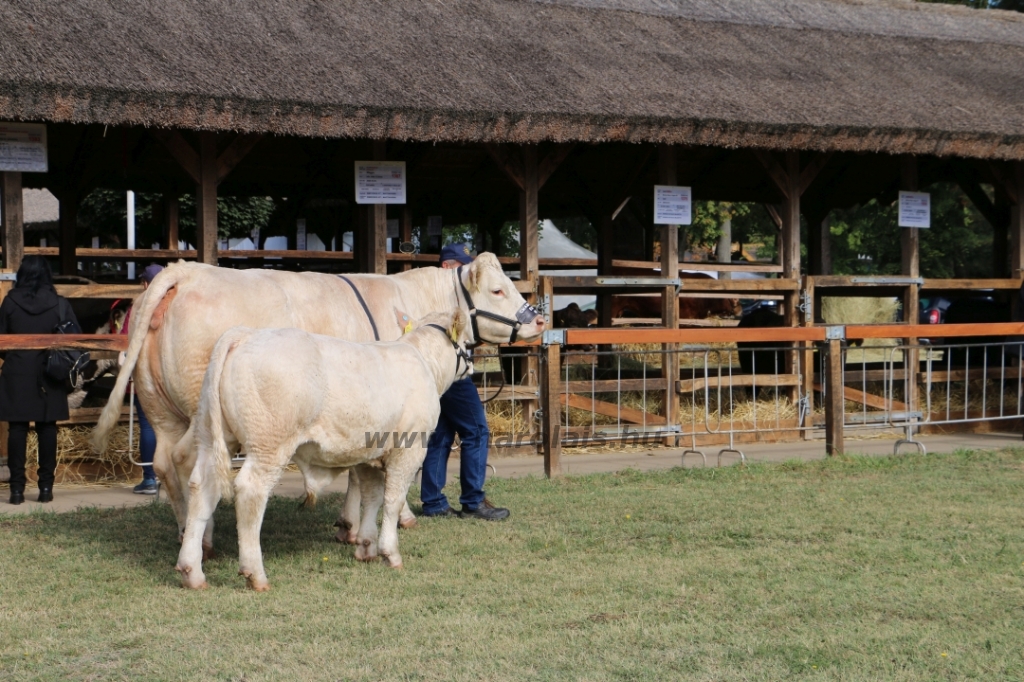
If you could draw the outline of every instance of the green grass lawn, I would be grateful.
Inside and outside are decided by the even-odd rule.
[[[168,505],[21,517],[0,516],[0,680],[512,680],[516,679],[587,680],[901,680],[1024,679],[1024,532],[1020,529],[1024,451],[878,459],[844,458],[823,462],[575,477],[558,480],[494,480],[488,496],[514,511],[504,524],[434,518],[400,534],[405,570],[353,561],[351,548],[332,543],[337,498],[326,498],[316,510],[299,510],[295,500],[274,498],[263,525],[263,543],[271,593],[248,592],[237,570],[233,509],[222,506],[217,515],[219,558],[207,563],[208,591],[192,592],[178,586],[173,518]]]

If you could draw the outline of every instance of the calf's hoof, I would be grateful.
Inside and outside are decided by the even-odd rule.
[[[197,590],[207,589],[208,586],[204,576],[200,571],[193,575],[193,570],[191,566],[183,566],[179,564],[174,568],[180,575],[182,583],[182,587]]]
[[[245,577],[248,587],[254,591],[259,592],[266,592],[270,590],[269,582],[264,578],[262,579],[258,578],[250,571],[243,569],[239,571],[239,575]]]
[[[372,541],[368,539],[365,539],[358,544],[355,553],[355,558],[360,561],[369,562],[377,560],[378,558],[377,550]]]
[[[403,529],[410,529],[416,527],[418,523],[416,516],[411,516],[407,518],[400,518],[398,526]]]

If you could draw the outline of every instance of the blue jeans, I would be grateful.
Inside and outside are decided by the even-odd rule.
[[[475,509],[483,503],[489,440],[490,435],[483,407],[476,388],[471,379],[467,377],[454,383],[440,399],[441,413],[435,430],[429,439],[422,472],[421,498],[424,514],[434,514],[442,512],[449,507],[448,501],[442,490],[446,482],[447,464],[456,432],[460,436],[461,442],[460,476],[461,484],[460,502],[465,509]]]
[[[140,433],[140,461],[146,463],[152,463],[156,447],[156,438],[155,433],[137,400],[135,405]],[[151,465],[142,467],[144,480],[156,480],[155,473]]]

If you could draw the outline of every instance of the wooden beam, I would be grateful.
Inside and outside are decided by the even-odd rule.
[[[20,266],[24,256],[24,213],[22,189],[22,177],[20,172],[6,171],[0,173],[0,220],[2,220],[3,262],[6,269],[16,272]]]
[[[150,132],[156,139],[160,141],[180,166],[198,185],[201,181],[201,167],[200,156],[178,131],[155,129]]]
[[[1014,176],[1017,171],[1013,168],[1009,172],[1005,172],[1000,165],[993,161],[989,161],[989,169],[994,179],[998,189],[1006,192],[1011,202],[1019,206],[1024,199],[1020,195],[1018,185]],[[1014,162],[1014,167],[1019,167],[1020,162]]]
[[[845,407],[843,384],[843,366],[842,341],[838,339],[833,339],[828,341],[828,347],[826,355],[827,367],[827,381],[828,391],[825,403],[826,421],[826,454],[830,456],[844,454],[844,435],[843,431]]]
[[[485,144],[484,148],[492,158],[501,170],[503,170],[508,178],[522,191],[525,189],[525,173],[521,159],[519,159],[504,146],[496,144]]]
[[[679,377],[679,356],[674,352],[677,348],[676,344],[662,344],[663,356],[663,374],[670,380],[666,388],[662,412],[668,425],[676,422],[679,405],[679,396],[675,389],[674,383]],[[674,273],[679,269],[678,225],[662,225],[661,230],[661,269],[663,273]],[[677,164],[676,149],[669,145],[660,145],[658,152],[659,184],[670,185],[677,185]],[[662,292],[662,326],[671,329],[678,329],[679,317],[678,290],[673,286],[666,286]],[[675,446],[675,437],[667,437],[664,445]]]
[[[217,185],[217,156],[216,152],[217,138],[215,133],[207,132],[200,132],[200,171],[197,186],[197,199],[196,203],[197,217],[196,238],[197,260],[202,263],[218,265]]]
[[[778,207],[772,204],[763,204],[766,210],[778,229],[781,231],[783,224],[783,219]]]
[[[564,161],[576,146],[574,142],[567,144],[559,144],[540,162],[538,170],[538,185],[541,189],[553,173]]]
[[[539,208],[538,202],[539,184],[537,149],[535,145],[524,145],[522,149],[523,187],[520,193],[520,279],[531,280],[537,277],[539,266],[538,236]]]
[[[180,206],[178,197],[165,192],[164,211],[165,209],[165,229],[164,233],[167,241],[166,248],[173,250],[178,248],[179,236],[179,224]]]
[[[664,417],[639,410],[624,407],[620,405],[578,395],[560,393],[559,398],[560,404],[605,416],[613,417],[632,424],[662,426],[666,423]]]
[[[768,174],[772,181],[786,199],[789,197],[793,189],[787,169],[782,166],[771,151],[755,149],[754,154]]]
[[[235,167],[264,137],[260,134],[239,134],[217,158],[217,181],[219,185],[226,177]]]
[[[814,155],[806,167],[800,172],[799,189],[799,193],[803,195],[832,157],[832,152]]]
[[[1024,276],[1024,162],[1014,162],[1014,187],[1015,191],[1012,196],[1016,203],[1011,208],[1010,224],[1009,229],[1011,245],[1010,254],[1011,276],[1017,278]]]

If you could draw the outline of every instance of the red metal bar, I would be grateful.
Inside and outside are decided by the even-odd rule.
[[[128,335],[112,334],[99,334],[66,335],[58,334],[23,335],[13,335],[2,334],[0,338],[0,351],[21,350],[42,350],[58,348],[84,350],[122,351],[128,349]]]

